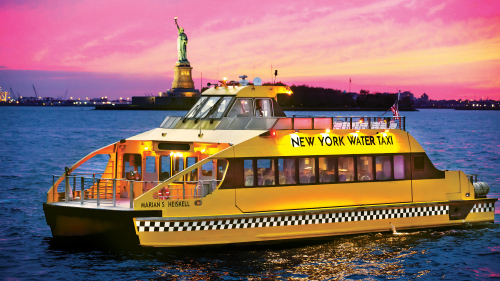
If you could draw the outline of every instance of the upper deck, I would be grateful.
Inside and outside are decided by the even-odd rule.
[[[227,130],[288,130],[327,129],[331,130],[338,129],[400,129],[405,130],[405,117],[357,116],[337,116],[333,117],[317,116],[297,116],[287,117],[277,102],[277,94],[292,94],[290,88],[283,86],[228,86],[208,89],[184,117],[166,117],[159,127],[165,129]]]

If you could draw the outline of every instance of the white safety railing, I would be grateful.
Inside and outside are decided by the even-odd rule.
[[[96,177],[97,174],[72,174],[64,176],[63,185],[54,186],[54,202],[61,202],[80,201],[82,205],[86,202],[96,202],[96,206],[100,206],[102,201],[112,202],[113,207],[117,205],[117,186],[120,187],[120,198],[129,198],[130,202],[130,208],[133,208],[133,200],[148,191],[163,181],[143,181],[123,179],[107,178],[100,178]],[[168,200],[193,199],[200,199],[214,192],[221,180],[200,180],[198,181],[175,181],[162,188],[158,191],[153,193],[153,199]],[[140,194],[134,194],[134,185],[141,184],[141,190]],[[56,176],[53,174],[53,181],[55,185]],[[61,186],[64,190],[59,190]],[[85,177],[91,175],[93,177]]]

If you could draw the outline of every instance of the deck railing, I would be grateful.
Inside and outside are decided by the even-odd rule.
[[[478,174],[466,174],[467,177],[471,183],[479,182],[478,181]]]
[[[322,117],[300,116],[294,115],[291,117],[283,118],[279,118],[273,127],[273,129],[291,129],[295,130],[312,129],[327,129],[331,130],[340,129],[397,129],[406,130],[405,118],[404,116],[394,117],[368,116],[353,116],[347,117],[343,116],[327,117]]]
[[[133,208],[133,200],[148,191],[163,181],[143,181],[109,178],[99,178],[94,175],[98,174],[70,174],[64,176],[63,184],[54,187],[53,198],[55,202],[61,202],[80,201],[82,205],[86,202],[95,202],[98,207],[103,202],[112,203],[112,207],[116,207],[117,201],[117,193],[120,197],[129,199],[130,208]],[[221,180],[202,180],[198,181],[174,181],[153,194],[153,199],[168,200],[195,199],[201,199],[212,193],[217,187]],[[140,194],[134,194],[134,185],[141,184],[141,189]],[[53,174],[53,183],[57,177]],[[118,194],[117,187],[120,187],[120,194]],[[85,177],[91,175],[93,177]]]

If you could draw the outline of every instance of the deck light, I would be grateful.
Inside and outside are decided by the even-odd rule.
[[[146,151],[150,148],[146,146],[147,147],[144,147],[145,152]]]
[[[387,128],[385,131],[386,133],[390,131],[388,130]]]
[[[325,131],[326,133],[330,133],[330,129],[326,129]]]

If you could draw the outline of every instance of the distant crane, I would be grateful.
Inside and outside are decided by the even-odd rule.
[[[12,99],[16,99],[15,93],[14,92],[10,86],[10,91],[12,95]]]
[[[38,96],[35,88],[33,84],[32,84],[34,91],[36,99],[38,100]]]
[[[66,97],[68,93],[68,89],[67,89],[64,96],[63,100],[66,100]]]

